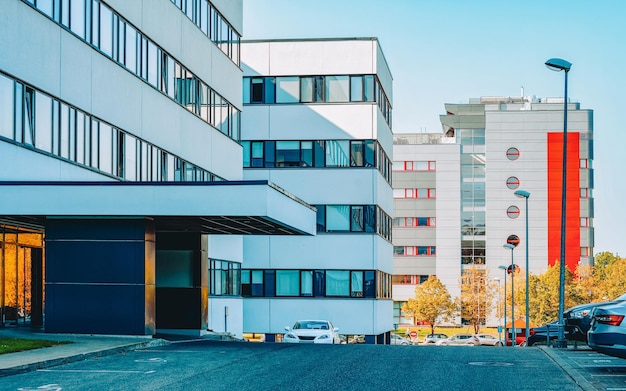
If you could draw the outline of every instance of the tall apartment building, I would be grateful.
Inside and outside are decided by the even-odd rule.
[[[243,302],[239,289],[244,234],[315,235],[315,209],[266,180],[243,181],[240,137],[241,77],[239,44],[242,28],[242,0],[157,0],[145,1],[103,0],[5,0],[0,3],[0,301],[2,322],[42,326],[49,332],[127,334],[149,335],[159,332],[205,333],[208,329],[243,334]]]
[[[513,258],[525,273],[525,254],[528,247],[530,273],[540,274],[560,259],[562,151],[563,147],[563,99],[485,97],[470,100],[468,104],[445,104],[446,114],[441,116],[443,132],[439,134],[396,135],[394,139],[394,286],[395,320],[401,323],[409,322],[400,313],[401,303],[412,297],[415,285],[431,274],[437,274],[454,296],[460,293],[458,279],[464,269],[473,266],[486,269],[491,277],[504,278],[500,265],[510,264],[511,250],[502,247],[506,243],[514,243]],[[581,109],[580,103],[568,103],[567,199],[566,204],[566,264],[573,272],[579,264],[593,263],[593,110]],[[524,198],[514,196],[515,190],[524,190],[530,193],[527,211]],[[528,212],[528,237],[524,237]]]
[[[340,329],[340,334],[364,334],[368,343],[387,343],[392,327],[391,275],[392,271],[391,216],[393,205],[391,182],[391,155],[393,143],[391,129],[392,77],[378,41],[373,38],[356,39],[284,40],[242,42],[242,66],[244,73],[242,140],[244,155],[244,178],[251,180],[270,180],[317,208],[317,233],[314,237],[260,236],[244,238],[242,289],[244,297],[244,331],[264,334],[269,342],[299,319],[327,319]]]

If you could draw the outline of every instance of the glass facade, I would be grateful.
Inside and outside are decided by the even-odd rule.
[[[242,296],[247,297],[308,297],[315,298],[326,297],[391,299],[391,275],[377,270],[329,270],[265,269],[243,269],[241,272]]]
[[[240,141],[243,148],[243,168],[355,168],[360,167],[371,168],[375,167],[383,175],[387,182],[391,185],[391,161],[377,140],[308,140],[260,141]]]
[[[484,265],[486,258],[485,236],[486,232],[485,221],[486,216],[485,169],[486,162],[485,153],[485,129],[458,129],[458,140],[461,145],[461,201],[462,205],[461,220],[461,233],[463,239],[461,243],[461,265]]]
[[[243,104],[278,104],[301,103],[334,103],[357,102],[376,102],[390,129],[392,125],[391,116],[392,108],[388,98],[376,75],[325,75],[321,76],[284,76],[244,77],[243,84]]]
[[[317,211],[317,232],[336,233],[343,232],[358,233],[356,232],[369,233],[375,233],[390,242],[392,239],[391,217],[385,213],[382,209],[375,205],[316,205]]]

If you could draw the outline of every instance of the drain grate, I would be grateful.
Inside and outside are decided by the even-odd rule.
[[[470,362],[467,364],[477,366],[494,366],[498,367],[505,366],[511,366],[515,365],[513,363],[505,362]]]

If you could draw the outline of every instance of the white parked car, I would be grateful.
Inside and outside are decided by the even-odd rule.
[[[435,345],[439,346],[459,345],[463,346],[479,346],[480,342],[478,338],[474,335],[470,334],[457,334],[448,338],[437,341]]]
[[[328,344],[340,344],[340,339],[338,333],[339,329],[333,326],[332,323],[326,320],[299,320],[291,327],[285,327],[286,332],[283,337],[283,343],[305,343]]]
[[[390,344],[393,345],[412,345],[412,342],[409,340],[400,336],[395,334],[391,334]]]

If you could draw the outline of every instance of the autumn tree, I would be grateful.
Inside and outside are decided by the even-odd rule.
[[[494,310],[494,298],[497,288],[492,281],[488,280],[488,270],[472,267],[464,270],[460,280],[461,296],[460,295],[461,317],[473,326],[475,333],[479,333],[481,324],[484,324],[487,317]]]
[[[447,289],[436,276],[429,276],[428,280],[421,284],[416,286],[414,298],[409,298],[407,302],[402,306],[402,310],[406,313],[410,315],[416,320],[427,321],[430,325],[431,329],[431,333],[434,333],[435,326],[441,322],[447,321],[453,318],[456,312],[456,306]]]
[[[553,321],[558,318],[559,297],[560,287],[560,262],[555,262],[554,266],[550,266],[542,275],[531,275],[529,279],[529,313],[530,323],[536,325],[542,325]],[[574,288],[572,283],[573,279],[573,273],[566,267],[565,274],[565,295],[564,299],[565,309],[577,304],[575,300]],[[525,286],[519,286],[520,295],[525,295]],[[520,314],[524,312],[520,310]]]

